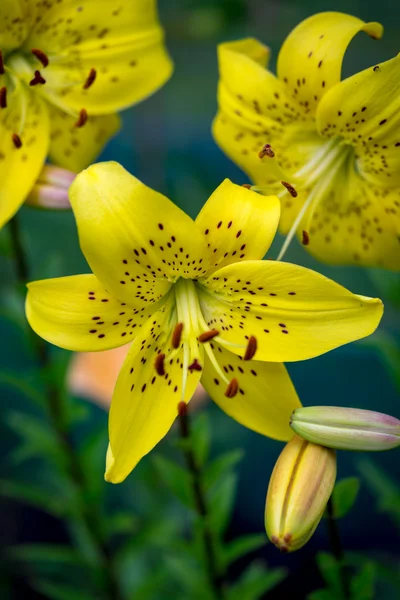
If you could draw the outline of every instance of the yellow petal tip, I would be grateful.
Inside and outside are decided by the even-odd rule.
[[[366,23],[363,29],[371,38],[378,40],[383,36],[384,30],[383,25],[377,22],[369,22],[371,23]]]

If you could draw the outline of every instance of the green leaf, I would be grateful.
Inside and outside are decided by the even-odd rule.
[[[242,536],[237,538],[225,545],[223,549],[223,562],[224,566],[228,566],[240,558],[249,554],[264,546],[268,541],[265,534],[261,533],[262,534],[251,534]]]
[[[83,591],[79,588],[64,584],[61,585],[44,579],[36,579],[32,581],[32,586],[39,592],[51,600],[99,600],[99,596],[88,592],[87,590]]]
[[[234,505],[235,495],[237,483],[237,477],[234,473],[229,473],[216,484],[208,495],[208,506],[210,515],[210,523],[213,530],[221,535],[224,532],[230,521]]]
[[[360,480],[356,477],[349,477],[339,481],[335,486],[332,495],[333,511],[333,515],[336,519],[344,517],[349,512],[356,500],[360,486]]]
[[[196,416],[193,420],[191,430],[191,440],[194,453],[199,467],[202,467],[208,458],[209,454],[211,437],[210,433],[209,416],[204,412],[196,415]]]
[[[307,600],[343,600],[343,596],[335,594],[334,592],[328,589],[321,589],[313,592],[307,596]]]
[[[8,551],[11,559],[20,561],[33,562],[59,563],[76,566],[83,565],[82,560],[79,554],[74,550],[68,546],[39,544],[27,544],[11,547]]]
[[[388,514],[400,528],[400,488],[394,479],[390,478],[382,469],[377,467],[371,460],[366,459],[362,459],[357,462],[358,468],[371,490],[377,496],[379,510]]]
[[[13,388],[35,404],[41,408],[45,407],[46,403],[45,399],[42,393],[40,392],[33,386],[28,382],[26,377],[22,378],[20,374],[16,374],[11,372],[0,371],[0,386],[5,386]]]
[[[152,455],[152,462],[156,469],[160,477],[173,493],[182,503],[190,508],[194,507],[194,501],[190,478],[190,474],[186,470],[170,460],[159,454]]]
[[[357,575],[352,578],[351,583],[351,596],[352,600],[373,600],[375,597],[375,587],[376,571],[374,563],[370,561],[363,567]]]
[[[120,512],[108,515],[106,521],[105,525],[109,536],[121,534],[132,534],[138,530],[139,521],[138,517],[137,517],[130,512]]]
[[[233,469],[242,459],[244,455],[243,449],[236,449],[220,456],[212,462],[204,472],[204,483],[205,489],[209,489],[227,473]]]
[[[323,578],[327,585],[331,590],[334,595],[338,594],[340,595],[342,591],[341,583],[341,579],[340,566],[336,559],[332,554],[324,552],[319,552],[316,557],[316,561],[319,569]]]
[[[257,600],[281,582],[286,577],[287,573],[284,568],[269,569],[267,570],[266,566],[258,561],[254,561],[245,571],[237,583],[230,588],[228,595],[228,600]]]
[[[23,501],[30,505],[41,509],[50,514],[57,516],[63,516],[66,512],[65,499],[60,497],[59,493],[53,492],[43,486],[28,484],[18,483],[4,480],[0,480],[0,495],[1,495]]]

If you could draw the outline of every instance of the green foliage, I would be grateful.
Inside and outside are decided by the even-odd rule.
[[[352,508],[357,498],[360,487],[360,480],[356,477],[349,477],[339,481],[335,486],[332,494],[333,514],[333,518],[338,519],[344,517]]]
[[[331,554],[321,552],[317,554],[317,562],[319,569],[327,587],[313,592],[308,596],[308,600],[343,600],[344,596],[350,600],[374,600],[375,596],[376,580],[376,571],[374,562],[365,557],[362,563],[358,565],[356,570],[350,568],[350,562],[346,556],[344,560],[340,562]]]
[[[287,575],[286,570],[282,568],[268,569],[266,564],[255,560],[244,572],[234,586],[231,587],[228,593],[228,600],[257,600],[261,598],[268,592],[281,582]]]
[[[381,512],[386,513],[400,529],[400,487],[393,478],[388,475],[371,460],[363,458],[357,461],[358,469],[362,475],[367,485],[377,498],[378,508]]]

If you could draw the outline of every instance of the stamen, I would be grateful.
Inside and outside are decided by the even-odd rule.
[[[180,345],[182,332],[183,328],[183,323],[177,323],[172,334],[171,344],[173,348],[177,349]]]
[[[45,84],[46,82],[46,80],[42,77],[40,72],[39,70],[35,70],[34,74],[34,78],[29,82],[29,85],[32,86],[39,84]]]
[[[261,159],[268,155],[269,158],[273,158],[275,155],[274,151],[272,149],[270,144],[265,144],[258,154],[259,158]]]
[[[83,89],[88,89],[94,82],[96,78],[97,73],[95,69],[93,68],[92,67],[87,78],[83,86]]]
[[[49,61],[48,57],[42,50],[38,49],[32,49],[31,51],[34,56],[42,63],[43,67],[47,67],[49,63]]]
[[[298,196],[298,194],[294,187],[289,183],[285,181],[281,181],[281,184],[286,188],[290,195],[294,198]]]
[[[255,337],[254,336],[250,336],[245,353],[243,357],[243,360],[251,360],[254,356],[256,352],[257,348],[257,341]]]
[[[83,108],[80,112],[79,117],[76,123],[75,122],[75,127],[77,127],[79,128],[84,126],[87,121],[88,117],[87,111]]]
[[[252,189],[252,185],[250,184],[242,184],[242,188],[243,187],[247,189]]]
[[[194,359],[193,363],[192,364],[188,366],[188,370],[191,371],[193,370],[200,371],[202,370],[202,366],[199,364],[198,359]]]
[[[2,87],[0,90],[0,107],[2,108],[6,108],[7,106],[7,91],[6,87]]]
[[[229,398],[235,397],[239,389],[239,385],[238,380],[235,378],[230,381],[224,395]]]
[[[15,133],[13,133],[12,136],[12,140],[14,144],[14,146],[18,149],[22,147],[22,141],[19,135]]]
[[[308,246],[310,242],[310,238],[308,232],[304,230],[302,232],[302,244]]]
[[[164,377],[165,373],[164,364],[165,354],[161,353],[159,353],[156,358],[154,363],[157,374]]]
[[[208,341],[219,335],[219,331],[215,329],[214,329],[204,332],[198,336],[198,340],[203,343]]]
[[[0,75],[3,75],[5,72],[4,66],[3,55],[2,51],[0,49]]]
[[[187,405],[186,403],[182,401],[183,402],[179,402],[177,407],[178,415],[181,417],[185,417],[187,414]]]

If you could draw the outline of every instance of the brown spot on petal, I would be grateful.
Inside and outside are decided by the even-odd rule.
[[[257,348],[257,341],[255,337],[254,336],[250,336],[243,359],[244,360],[251,360],[254,356],[256,352]]]

